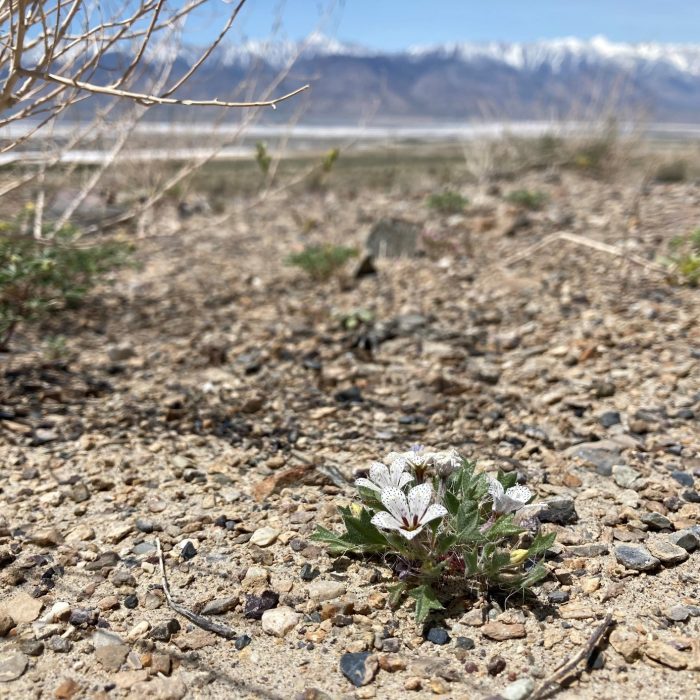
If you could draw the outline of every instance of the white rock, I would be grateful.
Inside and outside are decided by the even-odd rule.
[[[138,623],[129,631],[127,635],[127,639],[131,641],[144,637],[148,632],[150,628],[150,624],[147,620],[143,620]]]
[[[284,606],[265,611],[262,616],[262,628],[265,633],[279,637],[283,637],[292,629],[296,626],[301,616],[291,608]]]
[[[261,547],[265,547],[274,543],[281,532],[271,527],[266,527],[258,529],[254,532],[250,540],[251,544]]]
[[[41,618],[43,621],[51,623],[67,619],[71,611],[71,607],[69,603],[61,601],[54,603],[50,610]]]
[[[535,684],[531,678],[521,678],[512,683],[502,690],[499,694],[506,700],[525,700],[533,692]]]
[[[332,600],[346,594],[346,587],[343,583],[335,581],[315,581],[308,586],[309,596],[311,600],[318,602]]]
[[[257,566],[250,566],[247,570],[242,583],[243,588],[250,589],[266,584],[269,579],[269,572],[265,568]]]

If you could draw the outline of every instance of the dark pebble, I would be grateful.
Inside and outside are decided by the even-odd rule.
[[[566,603],[570,598],[569,592],[561,590],[556,590],[549,592],[548,597],[549,601],[554,604],[559,604]]]
[[[265,590],[260,596],[250,595],[246,597],[244,609],[244,618],[251,619],[260,620],[264,612],[276,607],[279,601],[279,595],[273,591]]]
[[[189,539],[182,548],[180,555],[183,560],[187,561],[193,558],[197,553],[196,549]]]
[[[141,532],[148,534],[152,533],[155,529],[155,524],[152,520],[146,519],[138,518],[135,523],[136,528]]]
[[[477,672],[479,667],[478,666],[475,662],[471,661],[467,661],[464,665],[465,671],[468,673],[473,673]]]
[[[383,652],[392,653],[397,653],[400,649],[401,643],[399,639],[394,637],[383,639],[381,644]]]
[[[681,456],[683,448],[681,444],[674,444],[666,447],[665,452],[672,454],[676,456]]]
[[[373,663],[367,663],[371,654],[367,652],[362,652],[354,653],[348,652],[341,655],[339,666],[342,673],[354,686],[359,687],[363,686],[371,682],[376,674],[378,669],[378,664],[375,658]]]
[[[138,598],[135,594],[131,594],[126,596],[123,602],[125,607],[129,609],[135,609],[138,605]]]
[[[672,478],[676,481],[683,486],[692,488],[694,484],[694,479],[692,475],[680,470],[674,470],[671,474]]]
[[[602,414],[599,419],[600,424],[604,427],[608,428],[621,423],[621,417],[618,411],[607,411]]]
[[[604,651],[596,650],[591,657],[590,656],[587,662],[587,668],[590,670],[599,670],[603,668],[605,664],[605,656]]]
[[[43,642],[36,640],[24,640],[19,643],[19,647],[21,651],[25,654],[29,656],[36,657],[41,655],[44,651],[45,646]]]
[[[310,581],[320,575],[318,568],[313,568],[311,564],[307,563],[302,566],[300,574],[302,580],[306,581]]]
[[[501,657],[496,656],[489,661],[487,665],[487,670],[490,676],[495,676],[499,674],[506,669],[506,661]]]
[[[346,404],[353,403],[361,403],[363,400],[359,387],[354,386],[347,389],[342,390],[336,393],[334,397],[337,402]]]
[[[69,652],[72,648],[72,642],[67,639],[57,635],[54,636],[49,639],[49,648],[53,651],[57,653],[65,653]]]
[[[676,417],[683,420],[692,420],[695,418],[695,414],[693,410],[688,408],[677,410]]]
[[[697,491],[693,490],[686,490],[682,495],[683,499],[689,502],[694,503],[700,503],[700,495]]]
[[[235,639],[234,645],[237,650],[241,650],[250,644],[253,639],[246,634],[243,634]]]
[[[461,649],[470,650],[475,648],[475,643],[473,639],[461,636],[456,638],[455,642],[457,647]]]
[[[443,645],[447,644],[450,640],[450,636],[444,628],[438,627],[432,627],[427,631],[426,639],[432,643],[438,645]]]
[[[77,627],[85,625],[86,626],[96,626],[99,615],[97,610],[75,608],[70,611],[69,623]]]
[[[306,548],[307,544],[305,541],[297,538],[293,538],[289,544],[293,551],[299,552]]]

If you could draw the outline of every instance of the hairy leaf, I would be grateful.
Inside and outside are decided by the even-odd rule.
[[[427,618],[432,610],[439,610],[444,608],[437,598],[432,588],[426,584],[408,591],[408,595],[416,600],[416,605],[415,616],[417,624],[422,624]]]

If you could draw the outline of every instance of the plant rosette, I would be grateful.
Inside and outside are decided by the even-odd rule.
[[[516,475],[499,473],[495,478],[475,471],[475,463],[464,459],[454,450],[432,451],[418,445],[404,453],[391,452],[383,462],[372,462],[367,476],[355,480],[360,501],[339,509],[345,530],[339,534],[319,525],[311,539],[325,544],[332,555],[351,553],[380,556],[392,564],[399,581],[391,589],[391,603],[397,607],[406,596],[415,599],[416,623],[423,623],[432,611],[442,609],[447,598],[493,590],[509,593],[529,590],[549,573],[543,562],[545,552],[554,543],[555,533],[540,534],[537,513],[542,504],[532,503],[533,493],[526,487],[515,483]]]

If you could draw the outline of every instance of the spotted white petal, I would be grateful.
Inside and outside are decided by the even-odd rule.
[[[424,483],[412,488],[408,494],[408,504],[410,515],[416,517],[419,521],[429,506],[432,495],[432,486],[428,483]]]
[[[399,529],[400,534],[407,539],[411,540],[422,531],[423,527],[422,525],[412,530],[406,530],[402,528]]]
[[[488,477],[489,481],[488,491],[494,502],[500,499],[504,496],[504,489],[501,483],[496,479],[492,477]]]
[[[398,484],[397,483],[398,488],[402,488],[411,481],[412,481],[414,477],[408,473],[406,472],[405,472],[400,475],[399,479]]]
[[[422,526],[433,520],[443,517],[448,513],[447,509],[443,506],[438,504],[433,504],[428,507],[419,521]]]
[[[512,486],[505,492],[505,496],[512,501],[519,502],[521,506],[526,504],[532,497],[532,493],[526,486],[520,485]]]
[[[354,483],[358,487],[363,487],[377,492],[381,492],[381,488],[370,480],[366,478],[357,478]]]
[[[392,462],[389,468],[390,481],[392,486],[401,486],[400,482],[404,473],[405,473],[408,466],[406,459],[400,458]],[[409,480],[413,478],[409,476]]]
[[[382,488],[386,488],[392,485],[389,470],[382,462],[374,462],[370,465],[369,474],[369,479]]]
[[[381,500],[384,506],[395,519],[401,522],[408,523],[410,514],[406,497],[400,489],[395,487],[391,487],[381,491]]]
[[[402,530],[402,523],[399,522],[389,513],[382,511],[377,513],[371,518],[371,523],[376,527],[387,530]]]
[[[389,453],[388,453],[385,459],[387,463],[391,464],[395,461],[399,459],[404,459],[404,455],[400,453],[393,451]]]

